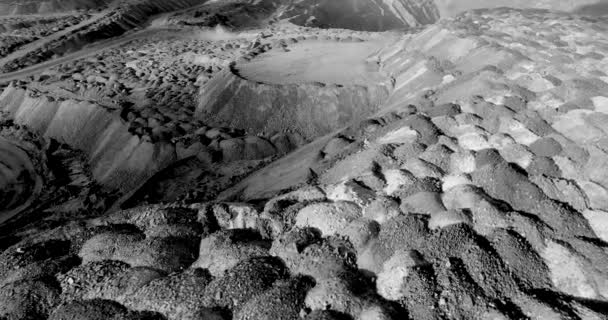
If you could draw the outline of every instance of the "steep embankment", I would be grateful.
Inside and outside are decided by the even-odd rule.
[[[196,132],[171,139],[154,140],[148,135],[141,135],[131,129],[128,122],[121,118],[119,112],[91,102],[60,98],[55,95],[17,87],[10,85],[0,96],[0,111],[6,112],[9,118],[48,139],[54,139],[82,152],[89,162],[88,166],[92,177],[99,185],[123,195],[135,194],[131,202],[143,201],[143,198],[160,190],[164,193],[149,201],[164,199],[174,199],[178,196],[177,191],[162,189],[177,185],[179,190],[191,186],[166,181],[167,179],[183,173],[187,166],[200,174],[183,178],[197,180],[200,175],[204,181],[198,181],[202,188],[211,189],[226,188],[230,182],[252,170],[266,159],[290,151],[297,144],[284,135],[278,134],[269,139],[244,134],[236,130],[229,131],[221,128],[201,127]],[[10,161],[10,166],[18,169],[11,170],[11,176],[29,163],[28,159],[22,156],[16,158],[7,155],[6,162]],[[30,194],[24,191],[16,195]],[[18,189],[11,187],[9,191]]]
[[[176,160],[175,146],[161,142],[153,144],[130,133],[126,124],[110,112],[95,104],[70,100],[61,101],[44,96],[37,96],[30,91],[10,86],[0,96],[0,105],[17,123],[25,125],[47,137],[58,140],[84,152],[90,160],[90,165],[94,178],[101,184],[114,189],[129,191],[133,188],[137,187],[144,181],[158,171]]]

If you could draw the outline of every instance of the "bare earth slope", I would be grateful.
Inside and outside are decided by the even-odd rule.
[[[228,32],[222,29],[180,29],[124,43],[51,66],[44,73],[12,82],[0,96],[0,197],[0,268],[0,319],[373,319],[607,319],[608,295],[608,23],[600,19],[546,11],[503,9],[469,11],[412,33],[374,33],[337,29],[320,30],[275,21],[269,28]]]

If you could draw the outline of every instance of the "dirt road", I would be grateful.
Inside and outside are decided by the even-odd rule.
[[[35,50],[51,43],[56,40],[69,34],[76,30],[96,22],[105,16],[102,12],[98,14],[95,14],[89,19],[83,21],[78,24],[72,26],[59,31],[48,36],[32,42],[25,45],[21,47],[17,50],[2,58],[0,58],[0,65],[3,65],[13,60],[26,55],[31,52]]]

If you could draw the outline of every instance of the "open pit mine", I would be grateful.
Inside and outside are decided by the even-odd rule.
[[[0,0],[0,320],[430,320],[459,319],[608,320],[608,0]]]

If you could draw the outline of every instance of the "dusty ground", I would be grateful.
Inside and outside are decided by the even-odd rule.
[[[295,25],[291,14],[304,6],[271,6],[272,2],[159,2],[154,0],[115,3],[91,13],[59,14],[31,26],[24,17],[4,17],[4,35],[21,33],[28,42],[19,49],[37,56],[7,63],[11,72],[0,75],[5,86],[0,101],[0,319],[570,319],[608,319],[608,147],[608,25],[604,19],[538,10],[492,9],[463,13],[422,28],[387,32],[322,29]],[[392,1],[390,8],[424,8],[428,2],[413,1],[402,7]],[[568,12],[588,3],[559,2]],[[543,0],[526,5],[541,7],[553,4]],[[330,4],[318,0],[315,14]],[[51,2],[50,11],[63,11],[57,2]],[[367,27],[376,17],[362,16]],[[65,10],[74,10],[74,2],[65,2]],[[42,5],[26,9],[40,13]],[[40,57],[33,52],[55,52]]]

